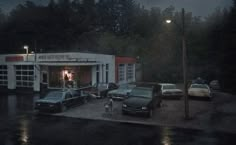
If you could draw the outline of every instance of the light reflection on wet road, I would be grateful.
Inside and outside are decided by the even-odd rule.
[[[38,95],[35,96],[13,95],[0,96],[0,145],[231,145],[236,144],[235,139],[236,135],[216,132],[208,132],[197,130],[174,128],[154,126],[137,125],[125,123],[117,123],[105,121],[100,121],[59,117],[47,115],[36,115],[33,110],[33,104],[34,100],[39,99]]]

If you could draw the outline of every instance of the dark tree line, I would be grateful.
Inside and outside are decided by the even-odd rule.
[[[229,14],[224,16],[223,24],[219,27],[215,27],[214,31],[213,31],[212,35],[216,37],[212,37],[217,49],[218,54],[215,55],[218,56],[218,61],[220,68],[220,75],[219,77],[224,88],[224,89],[235,93],[236,91],[236,84],[235,86],[236,80],[236,31],[236,0],[233,0],[233,6],[230,11]]]
[[[182,80],[182,63],[181,26],[181,12],[176,11],[174,7],[171,6],[163,10],[157,7],[152,8],[148,10],[131,0],[100,0],[98,3],[93,0],[85,0],[81,2],[80,0],[60,0],[56,1],[52,0],[45,6],[37,5],[31,1],[27,1],[23,4],[20,4],[7,15],[0,10],[0,42],[1,44],[0,53],[23,53],[23,45],[27,44],[32,51],[43,52],[83,51],[89,51],[93,52],[138,57],[145,70],[144,79],[153,81],[154,80],[168,82],[177,82]],[[193,16],[191,12],[186,12],[185,18],[186,22],[187,53],[188,57],[188,78],[192,79],[200,76],[208,80],[219,79],[225,88],[230,88],[231,84],[235,83],[235,68],[234,63],[235,57],[235,17],[236,8],[234,0],[234,6],[229,10],[216,9],[214,13],[205,18]],[[170,19],[174,20],[175,24],[166,24],[165,19]]]

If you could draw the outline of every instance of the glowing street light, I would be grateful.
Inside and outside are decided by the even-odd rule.
[[[168,23],[168,24],[172,22],[169,18],[168,20],[167,18],[166,23]]]
[[[25,45],[22,47],[26,50],[26,54],[28,54],[28,48],[30,48],[26,45]]]
[[[28,55],[29,49],[28,45],[24,45],[23,47],[26,51],[26,56],[27,54],[26,59],[28,62]]]

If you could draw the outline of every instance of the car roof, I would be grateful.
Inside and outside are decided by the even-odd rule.
[[[205,84],[194,83],[190,85],[193,86],[193,85],[196,86],[205,86],[210,87],[206,84]]]
[[[60,93],[72,92],[72,93],[80,90],[76,89],[70,88],[62,88],[64,89],[57,90],[53,90],[49,91],[49,93],[52,92],[62,92]]]
[[[152,90],[154,88],[150,87],[142,87],[138,86],[137,88],[137,86],[132,89],[139,89]]]
[[[163,86],[164,85],[175,85],[177,84],[167,83],[158,83]]]

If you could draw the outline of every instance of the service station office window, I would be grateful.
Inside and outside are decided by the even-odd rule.
[[[100,67],[99,69],[99,65],[97,65],[96,68],[96,83],[98,84],[100,80],[100,76],[99,71]]]
[[[126,80],[125,79],[125,65],[123,64],[119,64],[118,71],[118,78],[119,82]]]
[[[34,77],[34,69],[33,65],[17,65],[16,68],[16,86],[19,87],[26,87],[31,88],[33,87]]]
[[[128,81],[132,81],[134,77],[134,65],[132,64],[128,64],[127,67],[127,79]]]
[[[7,76],[7,66],[5,65],[0,65],[0,86],[7,86],[8,79]]]

